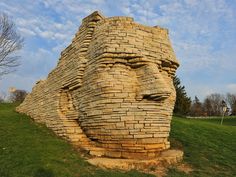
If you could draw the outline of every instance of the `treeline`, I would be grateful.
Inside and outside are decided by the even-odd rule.
[[[203,116],[221,116],[223,113],[227,115],[236,115],[236,94],[232,94],[230,93],[224,94],[214,93],[207,96],[205,98],[202,103],[196,95],[192,101],[190,97],[188,97],[184,86],[182,86],[179,78],[175,76],[174,81],[174,85],[176,89],[176,101],[174,110],[174,114],[181,116],[196,116],[194,117]]]
[[[228,115],[236,115],[236,94],[232,94],[230,93],[224,94],[214,93],[207,96],[206,97],[203,102],[200,102],[196,95],[195,98],[192,102],[190,109],[189,115],[192,116],[219,116],[223,114],[223,110],[225,106],[225,114]]]
[[[5,93],[1,93],[0,98],[0,103],[6,102],[10,102],[14,103],[16,102],[20,103],[23,102],[27,94],[28,94],[27,91],[23,90],[22,90],[17,89],[13,91],[8,95]]]

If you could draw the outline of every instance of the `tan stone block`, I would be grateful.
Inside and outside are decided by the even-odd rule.
[[[116,127],[119,128],[125,127],[125,123],[123,122],[118,122],[117,124],[116,122]]]
[[[170,127],[163,127],[163,126],[159,128],[161,132],[170,132]]]
[[[145,149],[148,149],[146,150],[151,149],[164,149],[165,148],[165,144],[161,143],[163,144],[149,144],[145,145]]]
[[[130,117],[128,114],[127,116],[123,116],[121,117],[121,121],[133,121],[134,119],[134,115],[130,115]]]
[[[135,137],[133,138],[149,138],[154,136],[151,134],[138,134],[133,136]]]
[[[156,133],[152,136],[155,138],[164,138],[169,136],[169,133]]]
[[[127,130],[111,130],[110,133],[112,135],[125,135],[129,134],[129,131]]]
[[[144,126],[144,124],[135,124],[134,127],[136,129],[143,128]]]
[[[162,138],[146,138],[144,139],[138,139],[137,142],[139,144],[153,144],[158,143],[156,144],[163,143],[164,143],[166,139]]]
[[[106,151],[105,154],[106,156],[111,157],[120,158],[121,156],[121,152],[111,151]]]
[[[106,153],[105,150],[101,151],[103,150],[98,151],[100,150],[90,150],[89,154],[91,155],[98,156],[98,157],[102,156]]]
[[[131,159],[144,159],[146,155],[146,153],[141,153],[127,152],[122,152],[121,155],[121,157]]]

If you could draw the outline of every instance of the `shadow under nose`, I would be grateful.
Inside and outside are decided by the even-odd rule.
[[[169,97],[171,93],[163,93],[159,94],[156,94],[144,95],[142,99],[151,100],[157,101],[161,101],[167,99]]]

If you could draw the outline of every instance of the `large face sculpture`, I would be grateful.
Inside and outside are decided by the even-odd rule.
[[[107,149],[106,156],[130,158],[137,156],[141,158],[151,158],[157,156],[160,151],[169,148],[168,138],[170,129],[170,121],[175,100],[175,91],[172,80],[173,76],[178,65],[169,41],[166,30],[158,28],[145,27],[132,22],[131,20],[127,22],[127,18],[119,18],[108,19],[97,26],[94,33],[93,39],[88,51],[88,62],[84,74],[82,86],[78,92],[77,98],[79,102],[77,106],[79,111],[79,123],[87,136],[98,145]],[[103,35],[99,34],[103,31]]]
[[[175,91],[172,80],[178,65],[168,37],[167,30],[157,27],[150,27],[141,25],[136,23],[129,17],[118,17],[106,18],[102,16],[97,12],[95,12],[84,19],[78,32],[70,45],[62,52],[61,57],[56,68],[51,72],[46,80],[38,83],[17,110],[26,113],[36,120],[41,122],[45,122],[47,126],[53,129],[57,134],[66,138],[70,141],[94,151],[105,150],[105,156],[124,158],[141,158],[141,159],[157,157],[161,151],[169,148],[169,143],[168,138],[170,130],[170,123],[175,100]]]

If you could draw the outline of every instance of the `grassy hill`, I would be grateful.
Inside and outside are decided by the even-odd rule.
[[[90,177],[138,177],[153,176],[153,175],[141,173],[136,171],[124,172],[112,170],[105,170],[89,165],[73,147],[63,140],[55,136],[52,131],[48,130],[44,125],[37,124],[26,116],[14,112],[15,105],[11,104],[0,104],[0,177]],[[221,119],[207,120],[196,120],[179,118],[175,117],[172,122],[171,141],[173,146],[177,148],[183,148],[184,152],[184,162],[188,164],[193,168],[193,172],[186,174],[177,170],[175,167],[170,168],[167,174],[168,177],[183,177],[187,176],[206,177],[219,177],[236,176],[236,118],[228,118],[224,120],[224,125],[219,125]]]

